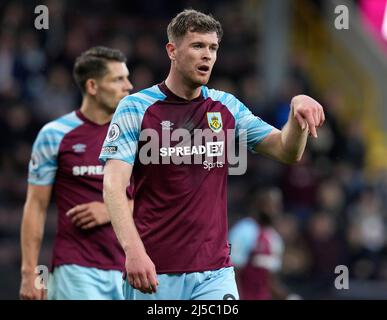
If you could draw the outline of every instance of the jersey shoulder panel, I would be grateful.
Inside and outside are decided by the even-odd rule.
[[[78,117],[74,111],[50,122],[43,126],[43,127],[39,132],[33,145],[31,159],[29,163],[29,168],[28,183],[38,185],[49,185],[54,183],[57,166],[57,157],[61,143],[66,134],[67,134],[84,123]]]
[[[134,164],[143,119],[147,109],[158,101],[163,100],[167,97],[161,91],[158,86],[154,85],[137,93],[127,96],[121,100],[114,115],[109,128],[108,133],[103,145],[99,160],[103,163],[110,159],[122,160],[130,164]]]
[[[254,153],[255,146],[267,136],[274,128],[259,117],[254,115],[244,104],[233,95],[226,92],[204,87],[202,90],[204,96],[213,100],[218,101],[228,108],[235,120],[237,133],[242,144],[246,143],[249,150]]]

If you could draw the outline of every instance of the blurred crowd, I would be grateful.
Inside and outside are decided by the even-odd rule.
[[[341,106],[340,91],[314,92],[311,88],[302,57],[290,57],[291,64],[281,89],[273,100],[266,99],[260,55],[260,39],[255,20],[248,17],[243,2],[221,1],[206,3],[202,1],[189,1],[191,7],[213,13],[223,24],[224,34],[217,63],[209,86],[236,94],[256,115],[280,129],[288,119],[290,97],[300,93],[309,94],[321,102],[325,109],[327,120],[316,141],[311,138],[301,163],[296,166],[285,166],[259,156],[249,155],[247,175],[229,177],[229,220],[231,225],[241,218],[254,213],[259,207],[255,200],[255,191],[262,186],[278,186],[283,195],[276,227],[285,242],[285,251],[281,276],[287,284],[306,298],[321,298],[334,297],[334,267],[342,264],[348,266],[351,279],[366,280],[387,280],[386,216],[387,212],[387,173],[383,172],[370,179],[364,170],[367,147],[360,123],[339,119],[336,112]],[[49,30],[35,30],[34,25],[34,5],[25,1],[5,1],[0,4],[0,257],[1,283],[0,298],[17,298],[20,260],[19,229],[26,188],[27,170],[32,143],[43,124],[79,107],[81,98],[72,78],[71,72],[74,60],[81,52],[94,45],[105,45],[121,49],[127,55],[131,81],[137,91],[164,80],[170,64],[164,49],[167,23],[176,12],[188,6],[188,1],[113,1],[99,0],[78,2],[70,1],[46,1],[50,15]],[[51,209],[47,217],[46,232],[41,259],[41,264],[49,264],[51,245],[56,226],[55,210]]]

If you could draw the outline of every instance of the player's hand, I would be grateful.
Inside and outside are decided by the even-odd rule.
[[[297,121],[302,130],[309,129],[309,133],[315,138],[317,138],[317,128],[322,126],[325,120],[325,115],[322,107],[317,101],[310,97],[305,95],[298,95],[292,98],[291,105],[291,109],[292,115]]]
[[[96,226],[102,225],[110,222],[110,218],[105,204],[101,202],[95,201],[89,203],[78,205],[67,211],[66,215],[70,218],[72,223],[76,226],[84,230],[92,228]]]
[[[125,265],[127,273],[127,280],[132,287],[144,293],[151,294],[157,292],[157,288],[158,284],[156,271],[154,263],[152,261],[145,251],[137,251],[135,252],[127,253]]]
[[[23,300],[46,300],[47,298],[47,290],[45,289],[37,289],[35,286],[35,280],[38,276],[34,273],[31,273],[33,274],[23,275],[22,277],[20,289],[19,294],[20,299]]]

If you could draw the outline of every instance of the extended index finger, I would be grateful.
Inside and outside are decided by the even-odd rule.
[[[305,119],[308,124],[310,132],[314,138],[317,138],[317,134],[316,125],[313,115],[310,113],[308,113],[304,115]]]

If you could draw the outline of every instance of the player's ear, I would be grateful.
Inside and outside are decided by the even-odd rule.
[[[89,80],[88,78],[85,84],[85,92],[93,96],[97,94],[98,85],[95,79],[90,78]]]
[[[169,57],[171,61],[174,61],[175,59],[175,55],[176,47],[174,43],[169,42],[169,43],[166,44],[166,50]]]

